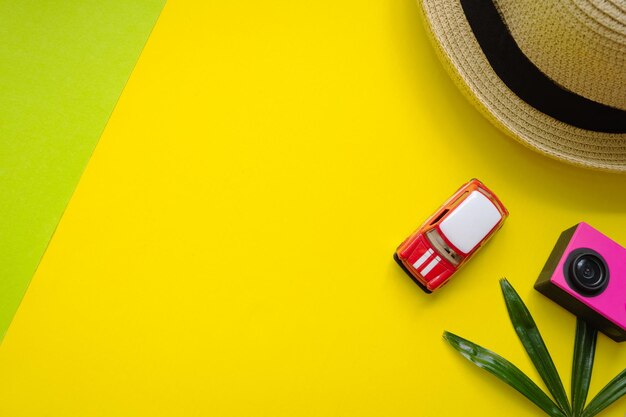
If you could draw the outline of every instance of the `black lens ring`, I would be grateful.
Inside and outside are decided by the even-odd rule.
[[[599,295],[607,288],[610,277],[609,269],[603,257],[597,252],[589,248],[580,248],[570,252],[565,262],[563,272],[568,285],[580,294],[586,297],[593,297]],[[598,264],[603,270],[605,277],[600,284],[592,288],[589,287],[580,282],[581,281],[574,276],[573,267],[576,262],[586,255],[590,255],[598,261]]]

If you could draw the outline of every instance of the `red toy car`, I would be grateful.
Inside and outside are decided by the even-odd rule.
[[[396,250],[394,258],[404,270],[425,292],[430,293],[447,283],[451,276],[472,257],[475,252],[501,227],[509,213],[494,194],[477,179],[473,179],[464,185],[449,199],[417,230],[406,239]]]

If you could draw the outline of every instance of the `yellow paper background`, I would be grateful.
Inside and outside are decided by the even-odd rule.
[[[568,387],[575,318],[531,288],[560,231],[583,220],[626,244],[626,177],[577,169],[536,154],[505,137],[468,104],[446,75],[427,40],[414,1],[216,2],[170,1],[165,8],[0,349],[0,414],[8,416],[434,416],[537,415],[541,412],[519,394],[465,361],[440,339],[445,328],[500,352],[538,380],[506,317],[496,280],[506,275],[528,303]],[[395,246],[463,182],[477,176],[498,194],[512,214],[503,228],[472,262],[442,292],[426,297],[399,269],[391,257]],[[625,347],[600,336],[591,395],[626,366]],[[604,415],[622,417],[626,404],[623,400]]]

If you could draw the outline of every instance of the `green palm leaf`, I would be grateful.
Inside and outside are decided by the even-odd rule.
[[[505,359],[495,353],[458,336],[448,332],[444,332],[443,338],[449,343],[463,356],[479,367],[491,373],[515,389],[534,403],[552,417],[565,417],[564,413],[534,382],[514,365]]]
[[[571,416],[571,410],[567,396],[558,372],[533,319],[525,305],[517,293],[506,279],[501,279],[500,283],[509,315],[514,328],[527,353],[548,389],[552,394],[557,403],[567,416]]]
[[[582,415],[585,417],[592,417],[596,415],[621,397],[626,394],[626,369],[625,369],[606,385],[589,404],[584,410]]]
[[[572,406],[573,416],[578,417],[582,416],[583,411],[589,388],[594,360],[597,336],[597,329],[578,317],[577,321],[572,372],[571,390]]]

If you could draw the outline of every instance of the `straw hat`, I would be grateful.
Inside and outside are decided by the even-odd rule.
[[[437,50],[458,85],[488,118],[507,133],[522,143],[546,155],[581,166],[626,173],[626,0],[418,0]]]

